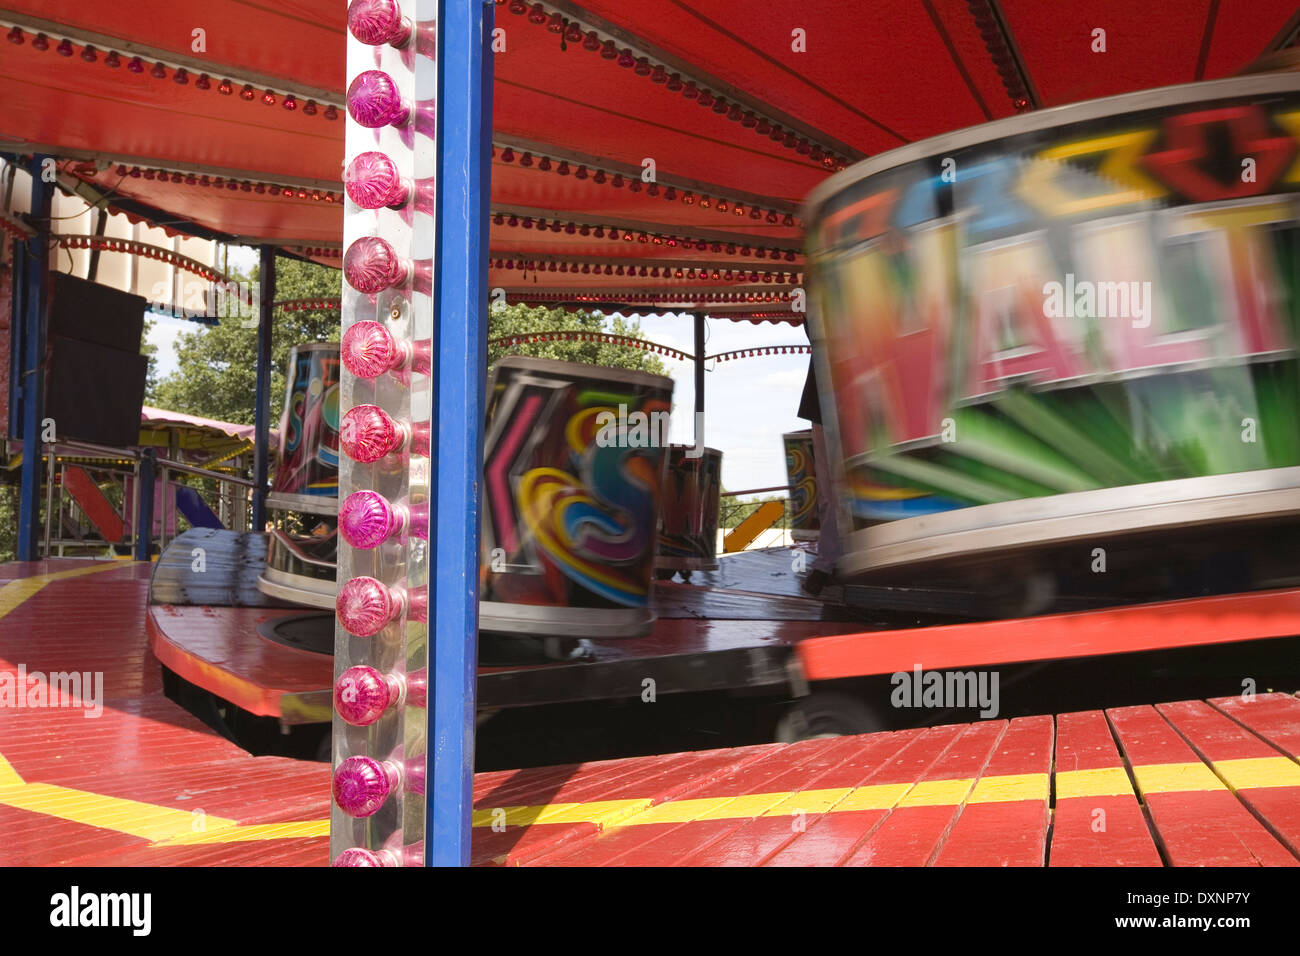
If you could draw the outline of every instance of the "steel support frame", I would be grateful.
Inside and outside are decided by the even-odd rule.
[[[275,262],[275,247],[263,244],[260,248],[259,284],[259,310],[257,330],[257,342],[255,414],[254,482],[252,508],[252,530],[259,532],[265,531],[269,459],[269,413],[272,340],[276,281]]]
[[[479,495],[482,455],[486,356],[489,177],[491,130],[492,58],[489,51],[494,5],[483,0],[440,0],[438,12],[438,66],[437,161],[434,363],[432,464],[435,476],[430,513],[430,535],[434,570],[430,576],[429,627],[432,640],[425,861],[428,866],[468,866],[470,857],[478,629]]]
[[[17,560],[32,561],[39,559],[40,494],[42,477],[41,435],[45,401],[45,357],[48,316],[50,220],[54,186],[42,177],[42,167],[48,157],[38,154],[33,156],[28,168],[31,178],[31,217],[36,233],[25,242],[22,273],[21,312],[14,315],[14,326],[22,325],[23,349],[18,386],[22,397],[22,428],[23,453],[18,524]]]

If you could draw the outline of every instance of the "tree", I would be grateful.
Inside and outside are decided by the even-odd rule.
[[[149,336],[156,323],[145,315],[141,340],[140,353],[147,358],[146,387],[146,395],[152,395],[158,386],[157,369],[157,359],[158,347],[149,341]]]
[[[618,317],[607,318],[598,312],[575,312],[516,304],[490,308],[488,318],[488,340],[517,335],[562,331],[604,332],[636,339],[644,339],[639,323]],[[517,354],[618,368],[633,369],[661,375],[667,374],[663,364],[654,353],[632,347],[592,341],[550,341],[529,343],[517,346],[488,345],[488,365],[493,364],[505,355]]]
[[[225,316],[211,326],[202,326],[180,336],[177,343],[178,369],[157,383],[152,380],[147,392],[149,405],[240,424],[254,422],[257,328],[244,325],[252,315],[247,309],[240,315]],[[639,323],[594,312],[567,312],[562,310],[513,305],[488,310],[488,338],[495,339],[512,335],[570,330],[605,332],[630,338],[644,339]],[[270,422],[279,421],[285,388],[283,372],[292,346],[310,342],[338,342],[339,318],[337,311],[294,311],[276,310],[273,327]],[[558,341],[489,348],[489,365],[508,353],[667,374],[661,360],[648,351],[601,342]],[[341,291],[341,273],[336,269],[282,257],[277,259],[276,300],[337,297]],[[245,281],[256,282],[258,269]],[[232,278],[243,281],[245,277],[235,273]]]
[[[164,409],[198,415],[239,424],[252,424],[255,416],[257,329],[245,325],[253,316],[246,308],[241,314],[220,318],[216,324],[180,335],[177,345],[178,368],[149,392],[149,403]],[[289,352],[296,344],[339,341],[339,317],[336,310],[289,312],[279,308],[274,315],[272,334],[272,362],[269,419],[273,424],[280,418],[285,388],[284,372]],[[338,270],[281,256],[276,263],[276,300],[337,297],[340,293],[342,275]],[[257,283],[258,268],[248,277],[233,273],[232,278]]]

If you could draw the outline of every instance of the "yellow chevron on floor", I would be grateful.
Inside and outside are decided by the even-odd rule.
[[[262,824],[238,824],[213,830],[183,833],[155,842],[154,846],[200,845],[302,838],[327,837],[330,831],[330,819]]]
[[[105,571],[121,569],[124,565],[115,561],[95,561],[86,567],[35,575],[10,581],[0,587],[0,618],[4,617],[52,582]]]
[[[236,820],[49,784],[25,781],[0,753],[0,805],[138,837],[156,845],[176,845],[235,842],[328,836],[329,820],[322,820],[265,824],[241,824]]]

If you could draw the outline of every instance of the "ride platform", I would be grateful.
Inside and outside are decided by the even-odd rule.
[[[486,773],[476,776],[473,860],[478,865],[1299,865],[1300,857],[1300,700],[1280,692],[941,726],[810,741]],[[329,767],[323,763],[249,755],[167,699],[144,631],[149,567],[129,562],[64,560],[0,566],[0,675],[28,674],[28,706],[5,707],[0,728],[0,865],[324,865],[328,860]],[[102,693],[66,694],[54,674],[102,674]],[[858,622],[804,622],[854,627]]]

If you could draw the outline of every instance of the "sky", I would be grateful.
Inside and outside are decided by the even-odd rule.
[[[705,444],[723,451],[722,482],[729,492],[786,485],[786,478],[782,434],[810,427],[796,415],[810,356],[785,354],[708,363],[705,379]],[[804,329],[783,324],[711,319],[706,322],[706,355],[744,348],[808,344]],[[694,364],[659,356],[675,384],[670,442],[693,445]],[[687,314],[640,318],[643,333],[650,341],[693,353],[693,319]],[[158,374],[161,379],[177,368],[175,345],[178,334],[198,328],[193,322],[153,314],[149,341],[158,346]],[[248,263],[236,258],[244,251],[231,246],[230,261],[246,272],[256,262],[256,251],[247,249]]]

